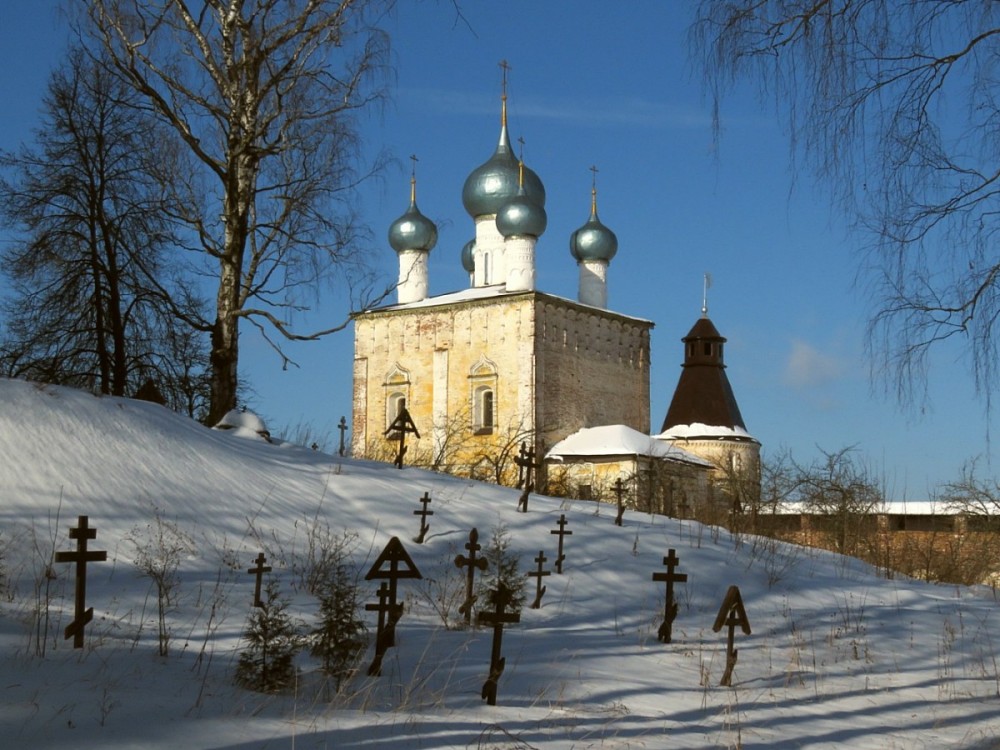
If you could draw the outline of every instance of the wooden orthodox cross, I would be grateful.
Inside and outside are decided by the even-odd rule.
[[[482,689],[482,697],[491,706],[496,705],[497,689],[498,681],[505,668],[505,658],[501,658],[503,628],[504,624],[520,622],[520,614],[505,612],[506,607],[512,602],[512,592],[500,582],[491,597],[495,608],[494,612],[480,611],[478,617],[479,621],[488,624],[492,624],[494,629],[492,645],[490,670],[489,675]]]
[[[738,651],[734,647],[734,637],[736,625],[740,626],[745,635],[751,635],[751,629],[738,587],[732,584],[728,590],[713,626],[713,632],[718,632],[724,625],[728,627],[727,650],[727,658],[725,671],[720,682],[720,686],[731,686],[732,673],[738,657]]]
[[[625,488],[620,477],[618,477],[613,488],[612,488],[616,495],[617,501],[617,515],[615,521],[615,525],[622,526],[623,512],[624,512],[623,497],[625,492]]]
[[[397,602],[397,581],[401,579],[422,579],[421,574],[397,537],[392,537],[365,576],[366,580],[384,579],[379,590],[379,605],[366,605],[366,610],[379,610],[379,625],[376,637],[376,652],[375,659],[369,669],[369,675],[379,674],[382,658],[386,649],[395,645],[395,627],[403,613],[403,605]]]
[[[384,581],[379,586],[378,594],[379,600],[377,604],[365,604],[365,611],[377,611],[378,615],[376,635],[375,654],[372,662],[367,671],[368,676],[377,676],[381,674],[381,667],[385,652],[394,642],[395,627],[403,613],[403,604],[399,603],[394,605],[390,603],[390,590],[388,582]]]
[[[534,560],[537,564],[537,570],[526,572],[526,576],[536,578],[536,596],[529,608],[538,609],[541,607],[541,601],[548,588],[542,585],[542,578],[551,575],[551,571],[544,570],[543,566],[547,559],[544,555],[544,550],[540,550],[538,555]]]
[[[652,581],[666,581],[666,596],[664,612],[664,620],[658,631],[658,639],[664,643],[670,643],[672,638],[672,624],[677,615],[678,607],[674,597],[674,582],[687,582],[687,574],[676,573],[675,568],[680,563],[674,549],[670,548],[667,555],[663,559],[663,563],[667,568],[666,572],[653,573]]]
[[[342,416],[338,426],[340,432],[339,455],[344,457],[345,453],[345,435],[347,428],[346,417]]]
[[[426,534],[429,529],[429,525],[426,521],[427,516],[435,514],[428,507],[431,501],[429,493],[425,491],[424,496],[418,500],[422,503],[422,508],[418,510],[414,510],[412,514],[420,516],[420,526],[419,535],[413,540],[418,544],[423,544]]]
[[[565,514],[561,514],[558,524],[559,528],[551,530],[550,534],[559,535],[558,544],[557,557],[555,561],[556,573],[563,574],[562,566],[566,556],[563,553],[564,541],[564,537],[574,533],[565,529],[567,523]]]
[[[261,551],[255,561],[256,566],[248,569],[247,573],[256,575],[254,598],[253,606],[259,608],[263,608],[263,603],[261,597],[262,573],[272,572],[272,567],[264,565],[266,558],[264,553]]]
[[[384,433],[391,440],[399,440],[399,445],[396,457],[394,463],[399,469],[403,469],[403,459],[407,449],[405,445],[405,435],[412,432],[419,440],[420,435],[405,405]]]
[[[470,531],[469,540],[464,547],[470,552],[468,558],[460,554],[455,557],[455,565],[460,569],[467,566],[466,597],[458,612],[464,614],[466,623],[471,624],[472,607],[476,598],[474,592],[475,569],[485,572],[488,567],[488,561],[484,558],[477,557],[477,552],[482,548],[478,541],[478,530],[474,528]]]
[[[519,454],[513,459],[519,470],[517,488],[522,489],[522,493],[519,499],[518,508],[519,512],[528,512],[528,496],[535,488],[534,471],[542,466],[535,459],[536,453],[533,447],[529,449],[522,441]]]
[[[88,550],[88,540],[96,539],[97,529],[89,527],[89,516],[79,515],[77,528],[69,528],[69,538],[78,540],[76,551],[57,552],[54,561],[76,563],[75,574],[75,604],[74,619],[64,630],[64,639],[73,638],[73,648],[83,648],[84,627],[93,620],[93,608],[86,608],[86,567],[88,562],[107,561],[107,551]]]

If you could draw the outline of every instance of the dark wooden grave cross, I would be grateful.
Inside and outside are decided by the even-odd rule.
[[[547,559],[544,555],[544,550],[540,550],[538,555],[534,560],[537,564],[537,570],[526,572],[526,576],[536,578],[536,596],[533,602],[530,606],[531,609],[540,609],[542,598],[548,588],[542,585],[542,578],[551,575],[551,571],[544,570],[543,566]]]
[[[422,503],[422,508],[418,510],[414,510],[412,514],[420,516],[420,526],[419,535],[414,538],[415,543],[420,544],[424,542],[426,534],[429,529],[429,525],[426,521],[427,516],[434,515],[433,511],[429,510],[428,506],[431,501],[429,494],[425,491],[424,496],[418,500]]]
[[[381,674],[381,667],[385,652],[394,642],[395,627],[403,613],[403,603],[398,603],[393,606],[390,602],[390,588],[388,582],[384,581],[379,586],[378,594],[379,600],[377,604],[365,604],[365,611],[377,611],[378,615],[376,635],[376,647],[374,659],[367,672],[369,676],[377,676]]]
[[[478,541],[478,530],[474,527],[470,533],[468,543],[464,546],[469,552],[468,558],[460,554],[455,557],[455,565],[459,568],[468,567],[466,587],[466,597],[464,603],[459,607],[459,612],[464,614],[466,623],[471,623],[472,608],[476,597],[474,593],[474,578],[476,569],[485,572],[488,567],[488,561],[484,558],[477,557],[477,552],[482,548]]]
[[[405,445],[405,438],[407,433],[412,433],[419,439],[420,435],[405,405],[384,433],[391,440],[399,440],[399,446],[394,463],[399,469],[403,469],[403,459],[407,449]]]
[[[505,659],[501,655],[503,628],[504,624],[520,622],[520,615],[513,612],[505,612],[506,607],[512,602],[512,592],[501,583],[493,593],[491,598],[495,606],[495,611],[480,611],[478,617],[479,621],[488,624],[492,624],[494,629],[492,645],[490,670],[489,675],[482,689],[482,697],[492,706],[496,706],[497,689],[498,681],[505,668]]]
[[[574,533],[565,529],[567,523],[565,514],[561,514],[558,524],[559,528],[551,530],[549,534],[554,534],[559,535],[557,557],[555,561],[556,573],[563,574],[562,565],[565,559],[563,552],[564,544],[564,537]]]
[[[380,554],[366,576],[366,580],[384,579],[379,591],[380,600],[378,605],[366,605],[367,611],[380,608],[379,627],[376,636],[376,655],[368,671],[369,675],[377,675],[380,671],[382,658],[386,649],[395,645],[395,627],[403,613],[403,605],[397,602],[397,582],[401,579],[422,579],[421,574],[398,538],[393,536]],[[383,592],[386,580],[388,584],[387,591]]]
[[[670,548],[667,555],[663,559],[663,563],[667,568],[666,572],[653,573],[652,581],[666,581],[666,596],[664,612],[664,621],[658,631],[658,639],[664,643],[670,643],[672,638],[672,624],[677,615],[678,606],[675,600],[673,586],[675,582],[682,583],[687,581],[687,574],[676,573],[675,568],[680,563],[674,549]]]
[[[518,466],[519,472],[517,487],[522,490],[518,503],[518,511],[527,513],[529,493],[535,490],[534,471],[541,467],[541,463],[535,461],[536,452],[533,447],[528,449],[525,442],[521,442],[519,455],[514,458],[514,462]]]
[[[68,639],[73,636],[73,648],[83,648],[84,626],[93,620],[93,608],[86,608],[86,567],[88,562],[107,561],[107,551],[88,550],[88,540],[96,539],[97,529],[89,527],[89,517],[81,514],[78,518],[78,527],[69,529],[69,539],[77,539],[77,547],[75,551],[56,552],[55,562],[76,563],[75,574],[75,606],[74,619],[65,629],[63,638]]]
[[[623,499],[625,491],[625,488],[620,477],[618,477],[613,488],[612,488],[616,495],[617,501],[617,515],[615,521],[615,525],[619,526],[623,525],[622,519],[623,519],[624,508]]]
[[[345,435],[347,428],[346,417],[342,416],[338,426],[340,433],[339,456],[345,456]]]
[[[738,657],[738,651],[734,647],[734,637],[736,625],[740,626],[745,635],[751,635],[751,629],[738,587],[732,584],[728,590],[713,626],[713,632],[719,632],[724,625],[728,627],[727,652],[726,668],[719,686],[731,686],[732,673]]]
[[[252,567],[247,570],[247,574],[255,574],[256,578],[255,583],[254,599],[253,606],[262,609],[264,605],[261,599],[261,593],[262,577],[263,573],[267,573],[272,571],[272,567],[264,565],[266,558],[264,553],[261,551],[255,561],[256,566]]]

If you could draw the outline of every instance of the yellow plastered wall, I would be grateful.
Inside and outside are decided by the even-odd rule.
[[[605,424],[625,424],[641,431],[649,431],[649,334],[652,324],[535,292],[526,292],[436,305],[432,303],[370,311],[356,315],[352,447],[354,455],[387,460],[394,448],[383,435],[392,417],[388,403],[394,394],[402,394],[421,438],[408,438],[407,462],[466,473],[483,464],[484,454],[494,459],[510,444],[533,439],[539,457],[550,446],[578,429]],[[494,389],[494,419],[491,431],[476,424],[475,386],[487,385]]]

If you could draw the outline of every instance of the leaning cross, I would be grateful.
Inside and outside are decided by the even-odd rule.
[[[342,416],[338,426],[340,433],[339,456],[345,456],[345,435],[347,428],[346,417]]]
[[[422,503],[422,508],[418,510],[414,510],[412,514],[420,516],[420,528],[419,535],[414,540],[418,545],[424,542],[426,534],[429,529],[429,525],[426,521],[427,516],[435,514],[427,507],[431,501],[429,494],[425,491],[424,496],[418,500]]]
[[[399,469],[403,469],[403,459],[407,449],[405,445],[405,437],[407,433],[412,433],[419,439],[420,435],[405,405],[384,433],[391,440],[399,440],[399,445],[396,457],[394,463]]]
[[[666,598],[664,612],[664,621],[658,631],[658,639],[664,643],[670,643],[672,638],[672,624],[677,615],[678,607],[674,597],[674,590],[673,586],[674,582],[682,583],[687,581],[687,574],[676,573],[675,568],[680,563],[674,549],[670,548],[667,555],[663,559],[663,563],[667,568],[667,572],[653,573],[652,581],[666,581]]]
[[[501,657],[503,625],[507,623],[520,623],[520,615],[515,612],[508,613],[504,611],[512,600],[512,592],[500,582],[491,597],[496,609],[492,612],[480,612],[478,618],[480,622],[493,625],[494,630],[492,645],[490,670],[489,675],[482,689],[482,697],[492,706],[496,706],[497,683],[505,668],[505,658]]]
[[[542,578],[551,575],[551,571],[544,570],[543,566],[547,559],[544,555],[544,551],[540,550],[538,555],[534,560],[537,564],[537,570],[527,572],[526,576],[536,578],[536,596],[529,608],[538,609],[541,607],[541,600],[547,589],[542,583]]]
[[[469,552],[468,558],[460,554],[455,557],[455,564],[457,568],[468,567],[466,587],[466,599],[459,609],[460,613],[464,614],[466,623],[471,623],[472,608],[476,597],[474,593],[474,584],[475,570],[486,571],[489,562],[484,558],[479,558],[476,553],[482,548],[478,541],[478,530],[474,527],[470,533],[468,543],[464,546]]]
[[[541,467],[540,463],[535,462],[536,453],[533,447],[528,449],[525,442],[521,442],[519,455],[514,458],[514,463],[519,467],[519,474],[517,488],[522,489],[522,493],[519,498],[518,507],[519,512],[527,512],[529,493],[535,490],[534,477],[534,470]]]
[[[78,527],[69,529],[69,538],[77,540],[77,549],[73,551],[56,552],[55,562],[76,562],[75,608],[74,619],[65,629],[64,636],[66,640],[72,636],[74,640],[73,648],[83,648],[84,626],[93,619],[93,608],[85,608],[86,596],[86,566],[88,562],[107,561],[107,551],[88,551],[88,540],[96,539],[97,529],[89,527],[88,516],[80,515],[78,519]]]
[[[728,627],[727,652],[727,658],[725,671],[720,682],[720,686],[731,686],[731,678],[738,656],[738,651],[734,647],[734,639],[735,629],[738,624],[746,635],[751,635],[751,629],[738,587],[732,584],[728,590],[713,626],[713,632],[718,632],[724,625]]]
[[[625,492],[625,488],[620,477],[618,477],[613,488],[617,498],[617,515],[615,521],[615,525],[619,526],[623,525],[622,520],[624,511],[623,498]]]
[[[555,534],[559,536],[558,543],[557,557],[555,561],[556,573],[563,574],[562,565],[565,559],[565,555],[563,554],[564,536],[572,535],[574,533],[565,529],[567,523],[565,514],[561,514],[560,518],[558,522],[559,529],[552,529],[549,534]]]
[[[256,578],[255,583],[254,601],[253,606],[259,608],[264,607],[261,597],[261,591],[262,577],[263,573],[272,572],[272,566],[265,566],[266,558],[264,553],[261,551],[255,561],[257,567],[252,567],[247,570],[247,574],[255,574]]]

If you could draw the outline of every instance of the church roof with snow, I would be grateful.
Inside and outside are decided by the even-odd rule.
[[[551,460],[564,460],[568,458],[627,456],[639,456],[677,461],[711,468],[711,463],[671,444],[623,425],[608,425],[581,429],[555,444],[545,457]]]

